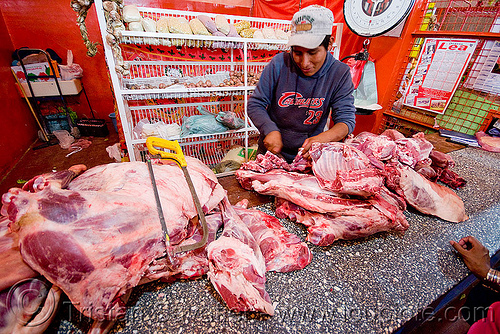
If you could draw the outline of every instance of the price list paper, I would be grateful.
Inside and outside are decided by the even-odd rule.
[[[405,94],[405,105],[441,114],[445,111],[475,50],[477,43],[475,40],[454,39],[436,39],[432,38],[424,41],[420,55],[410,83]]]

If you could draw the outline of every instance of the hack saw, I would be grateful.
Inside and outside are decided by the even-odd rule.
[[[165,233],[165,238],[167,250],[167,254],[171,248],[169,242],[169,237],[167,227],[165,221],[160,199],[151,161],[151,157],[170,160],[174,161],[182,170],[192,196],[202,228],[203,234],[201,240],[192,244],[174,247],[171,251],[175,254],[200,248],[206,245],[208,237],[208,226],[197,194],[188,170],[187,167],[187,163],[178,141],[172,141],[156,137],[148,137],[146,141],[146,145],[150,154],[147,158],[147,162],[153,190],[157,206],[158,213],[163,232]]]

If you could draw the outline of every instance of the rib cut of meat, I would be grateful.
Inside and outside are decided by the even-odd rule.
[[[274,309],[269,296],[265,289],[265,280],[266,264],[258,244],[247,227],[226,198],[222,201],[223,209],[224,229],[221,236],[215,241],[209,244],[207,248],[209,263],[208,277],[215,288],[231,310],[238,311],[257,311],[273,315]]]
[[[320,186],[325,187],[329,180],[335,180],[337,170],[351,170],[364,169],[370,167],[370,162],[365,154],[352,146],[343,143],[333,142],[327,143],[313,143],[309,152],[313,162],[312,170],[319,182]]]
[[[302,269],[310,263],[312,259],[311,252],[305,243],[301,241],[299,237],[294,234],[288,232],[282,225],[278,219],[259,210],[246,208],[248,201],[238,203],[234,208],[242,220],[246,225],[258,243],[261,251],[265,259],[267,271],[286,272]]]
[[[65,292],[77,308],[85,315],[93,318],[110,319],[121,316],[124,309],[119,297],[138,284],[154,259],[165,254],[164,236],[159,220],[146,164],[139,162],[131,162],[94,167],[70,183],[67,189],[61,189],[56,176],[51,179],[43,176],[34,179],[30,187],[34,192],[13,188],[2,197],[2,215],[7,215],[12,222],[12,227],[18,233],[22,257],[27,264]],[[176,165],[153,165],[168,229],[173,233],[173,239],[180,242],[194,233],[189,222],[197,213],[183,174]],[[218,183],[214,174],[206,166],[194,159],[188,159],[188,168],[202,205],[207,214],[225,197],[225,191]],[[67,178],[67,173],[61,173],[58,178]]]
[[[337,194],[319,187],[317,179],[312,175],[302,174],[280,170],[273,170],[264,174],[254,172],[246,170],[238,170],[235,175],[244,188],[251,184],[251,188],[261,194],[279,197],[286,199],[311,211],[322,212],[329,212],[342,211],[348,209],[353,206],[357,206],[361,207],[370,205],[361,200],[342,198],[337,196]]]
[[[417,163],[419,161],[429,157],[429,155],[433,147],[431,143],[426,140],[422,138],[416,137],[418,138],[405,138],[399,139],[395,141],[397,145],[397,151],[396,156],[400,162],[413,168]]]
[[[364,153],[368,158],[374,167],[381,169],[383,169],[384,162],[394,157],[396,153],[397,146],[395,142],[390,138],[386,136],[382,135],[379,136],[375,134],[368,132],[363,132],[354,137],[346,140],[345,143],[351,145],[355,147]]]
[[[406,230],[409,226],[405,216],[404,217],[403,211],[406,210],[406,203],[404,199],[398,195],[390,191],[385,187],[381,187],[380,192],[368,200],[373,206],[375,208],[383,214],[389,219],[396,224],[401,225],[401,230]]]
[[[289,164],[282,158],[269,151],[264,154],[258,154],[255,160],[251,160],[246,162],[241,165],[241,169],[251,170],[257,172],[264,173],[271,170],[276,169],[283,169],[287,171],[304,171],[311,167],[308,160],[304,159],[300,154],[297,155],[291,164]]]
[[[268,151],[264,154],[258,154],[255,160],[251,160],[242,164],[241,168],[263,173],[273,169],[279,169],[290,170],[290,165],[283,159],[279,157],[273,153]]]
[[[438,180],[442,182],[450,187],[454,189],[459,189],[466,185],[466,180],[462,178],[456,173],[448,168],[443,168],[445,169],[440,170]]]
[[[289,218],[302,224],[307,226],[309,234],[307,240],[316,245],[321,246],[327,246],[339,239],[349,240],[361,238],[380,232],[389,231],[404,231],[409,226],[403,227],[397,222],[393,222],[380,212],[374,208],[355,208],[342,212],[341,216],[334,213],[328,214],[322,214],[308,211],[288,201],[281,199],[276,199],[276,213],[279,218]]]
[[[340,194],[352,195],[364,197],[369,197],[379,193],[384,182],[384,178],[379,170],[374,168],[367,168],[363,169],[343,170],[337,170],[336,177],[333,181],[327,180],[323,180],[324,183],[323,187]]]
[[[399,170],[401,176],[399,181],[401,190],[406,201],[422,213],[434,215],[445,220],[452,222],[459,222],[467,220],[468,216],[466,215],[463,202],[457,194],[452,190],[446,187],[430,181],[411,169],[407,168]]]
[[[342,143],[330,142],[332,143],[314,143],[310,153],[313,161],[312,170],[321,188],[342,194],[366,197],[371,196],[378,192],[383,183],[383,177],[376,169],[369,167],[371,166],[369,158],[362,152],[352,146]],[[372,138],[369,135],[365,138]]]

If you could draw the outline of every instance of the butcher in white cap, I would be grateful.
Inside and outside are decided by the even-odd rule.
[[[355,111],[353,93],[354,88],[348,66],[333,57],[329,50],[334,18],[330,9],[321,6],[313,5],[302,9],[293,15],[291,23],[291,35],[289,39],[290,52],[278,53],[265,68],[262,73],[257,86],[248,103],[248,114],[260,133],[259,142],[259,153],[271,152],[282,155],[289,163],[299,154],[308,159],[310,146],[316,142],[323,143],[342,140],[355,129]],[[325,131],[330,112],[333,125]]]

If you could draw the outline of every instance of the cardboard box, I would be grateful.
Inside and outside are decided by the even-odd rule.
[[[45,82],[31,82],[31,86],[32,86],[35,97],[52,96],[58,96],[59,92],[55,82],[52,78],[51,81]],[[65,95],[75,95],[79,94],[82,89],[81,81],[78,79],[72,79],[74,80],[64,81],[58,80],[59,85],[64,96]],[[27,97],[31,97],[31,93],[27,82],[21,84]]]
[[[45,63],[27,64],[25,66],[28,77],[33,76],[42,76],[53,75],[51,68],[48,62],[43,62]],[[23,70],[22,66],[12,66],[12,68],[17,77],[19,81],[23,83],[27,82],[25,74]],[[51,61],[56,76],[60,78],[58,67],[58,63],[55,61]],[[30,78],[30,82],[44,82],[49,80],[49,78]]]

